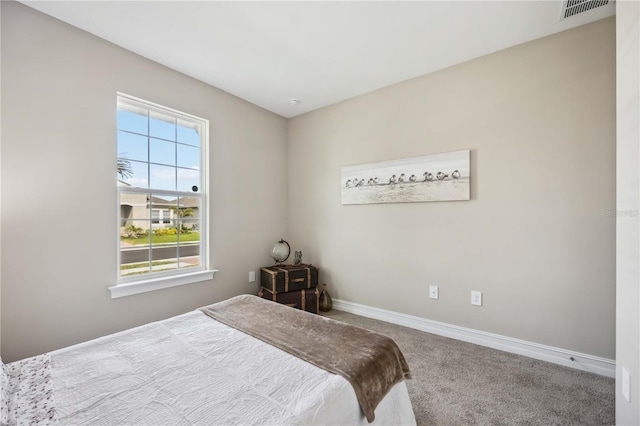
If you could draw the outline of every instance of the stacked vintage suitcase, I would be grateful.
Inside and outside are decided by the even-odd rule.
[[[260,282],[261,286],[258,296],[270,300],[309,312],[318,314],[319,308],[318,268],[310,264],[301,264],[297,265],[277,265],[261,268]]]

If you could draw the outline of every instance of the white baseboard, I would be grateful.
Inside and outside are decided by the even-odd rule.
[[[342,311],[407,327],[434,334],[476,344],[561,365],[586,371],[605,376],[615,378],[615,361],[613,360],[568,350],[472,329],[430,320],[423,318],[341,300],[333,298],[333,308]]]

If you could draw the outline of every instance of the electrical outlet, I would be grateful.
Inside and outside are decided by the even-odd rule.
[[[482,306],[482,292],[478,291],[471,291],[471,304],[473,305]]]
[[[256,281],[256,276],[255,271],[250,271],[249,274],[249,282],[252,283]]]
[[[430,285],[429,288],[429,298],[434,299],[438,299],[439,297],[439,293],[438,286]]]
[[[630,403],[630,375],[629,371],[625,368],[623,366],[622,371],[621,390],[622,394],[628,403],[629,401]]]

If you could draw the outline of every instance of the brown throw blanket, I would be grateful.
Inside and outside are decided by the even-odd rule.
[[[205,313],[218,321],[259,339],[329,372],[341,375],[352,385],[363,412],[370,423],[375,417],[374,411],[378,404],[397,382],[410,378],[409,368],[399,348],[393,340],[383,335],[286,306],[251,295],[242,295],[200,309]]]

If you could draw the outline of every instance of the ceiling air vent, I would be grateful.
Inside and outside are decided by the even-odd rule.
[[[595,9],[613,3],[613,0],[566,0],[562,2],[561,16],[559,20],[563,20],[587,11]]]

